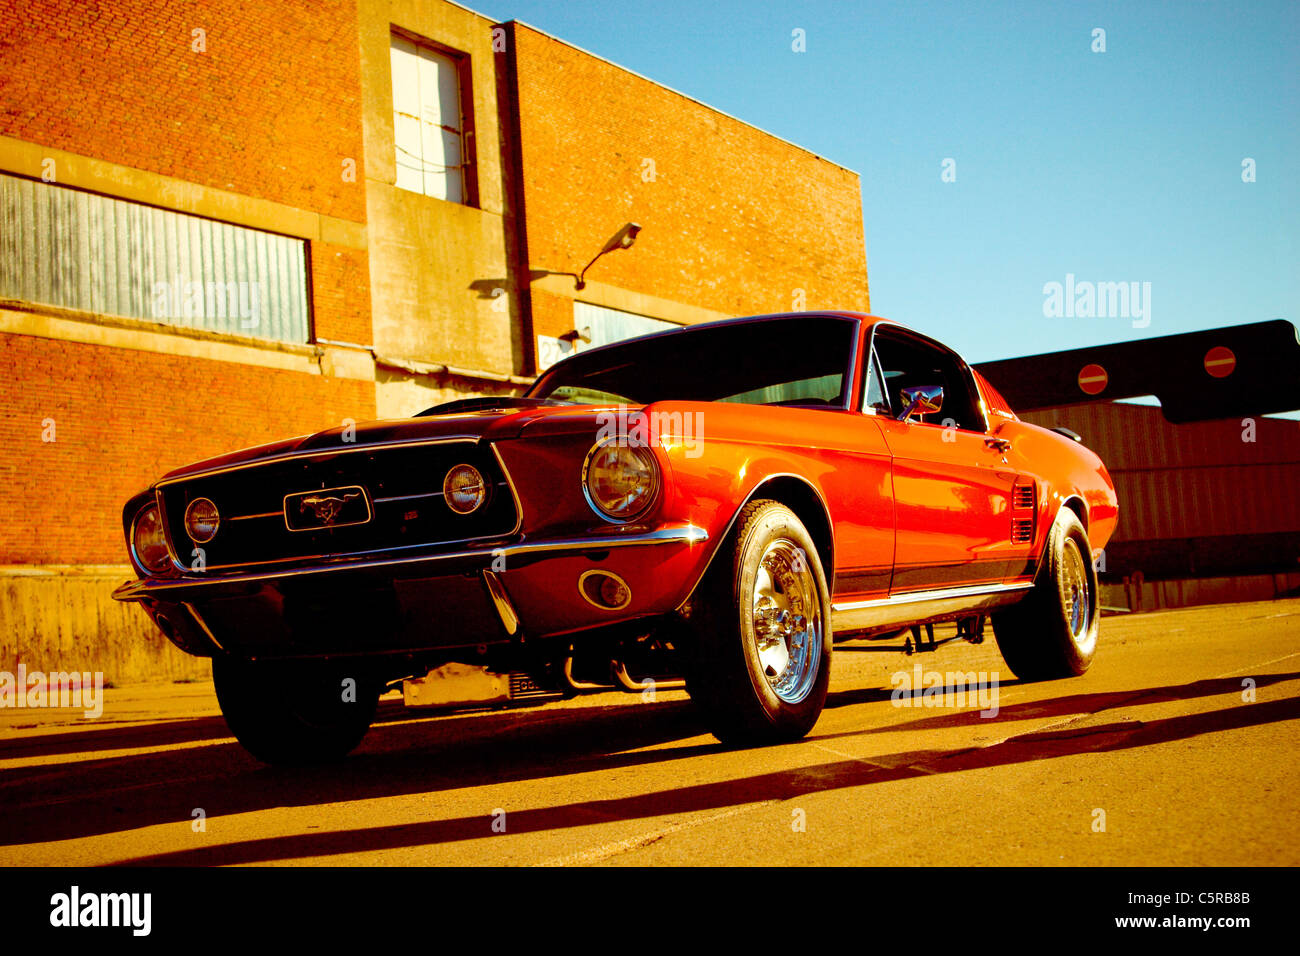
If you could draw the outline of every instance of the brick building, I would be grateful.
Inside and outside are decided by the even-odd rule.
[[[108,599],[112,587],[127,576],[119,510],[127,497],[174,466],[241,446],[376,417],[400,417],[456,395],[522,390],[539,368],[567,349],[660,327],[740,314],[822,307],[869,309],[859,182],[855,173],[521,23],[498,23],[445,0],[288,0],[283,4],[0,1],[0,441],[0,665],[50,666],[63,654],[121,681],[195,670],[145,629],[143,616]],[[644,228],[633,248],[600,258],[579,290],[574,277],[626,221]]]

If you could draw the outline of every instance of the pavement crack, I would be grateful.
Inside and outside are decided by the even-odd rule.
[[[538,867],[571,866],[575,865],[586,866],[650,846],[673,834],[697,828],[704,825],[780,803],[782,801],[773,799],[731,808],[697,819],[686,820],[660,829],[622,840],[599,845],[574,853],[537,862],[530,865]]]

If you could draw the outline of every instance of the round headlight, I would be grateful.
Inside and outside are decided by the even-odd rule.
[[[658,488],[659,472],[656,460],[650,448],[630,443],[625,439],[610,438],[595,445],[588,454],[583,468],[582,481],[584,492],[593,509],[605,519],[621,523],[632,521],[644,514],[652,504]]]
[[[450,509],[459,514],[469,514],[478,509],[487,498],[487,485],[481,473],[475,468],[467,464],[458,464],[446,474],[443,487],[444,499]]]
[[[200,497],[194,500],[187,507],[184,518],[185,527],[188,535],[197,544],[204,544],[211,540],[216,534],[219,528],[220,520],[218,509],[210,499]]]
[[[151,572],[160,573],[168,569],[171,563],[159,513],[156,505],[149,505],[136,516],[132,530],[132,547],[138,562]]]

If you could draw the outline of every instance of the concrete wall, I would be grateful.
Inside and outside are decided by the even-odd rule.
[[[21,662],[30,671],[54,671],[103,672],[105,681],[117,684],[148,681],[210,678],[210,661],[183,654],[161,635],[138,606],[121,604],[105,598],[117,586],[135,575],[128,565],[93,567],[47,566],[39,568],[0,567],[0,666],[0,670],[14,673]]]
[[[498,56],[493,50],[492,20],[450,4],[397,0],[391,3],[362,2],[359,13],[366,198],[370,232],[370,280],[374,317],[374,347],[378,354],[410,363],[431,363],[509,375],[525,367],[520,336],[522,306],[512,263],[500,118]],[[425,42],[468,57],[477,202],[471,205],[450,202],[397,188],[389,43],[394,27]],[[490,380],[480,387],[469,381],[381,375],[377,384],[378,413],[384,418],[404,415],[439,401],[441,393],[472,394],[493,391]]]

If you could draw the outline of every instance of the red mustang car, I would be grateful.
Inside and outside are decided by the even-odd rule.
[[[979,641],[987,616],[1010,670],[1025,680],[1081,675],[1094,657],[1099,615],[1094,557],[1116,527],[1117,495],[1102,461],[1075,438],[1020,421],[995,389],[948,347],[896,324],[861,314],[828,312],[746,318],[686,327],[577,353],[543,373],[525,397],[455,401],[410,418],[320,432],[177,469],[125,504],[124,530],[139,580],[121,586],[114,597],[140,603],[167,637],[189,653],[212,656],[217,694],[232,732],[255,756],[273,763],[342,757],[363,738],[385,687],[453,666],[497,677],[511,698],[535,699],[613,687],[639,691],[653,678],[680,674],[715,734],[727,742],[788,741],[810,731],[826,699],[833,640],[906,636],[908,649],[934,647],[933,623],[958,621],[958,636]]]

